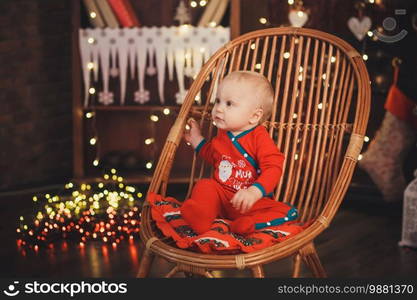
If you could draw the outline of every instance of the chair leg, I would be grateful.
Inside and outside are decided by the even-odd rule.
[[[144,278],[148,276],[150,269],[152,263],[154,258],[154,254],[148,249],[145,249],[141,259],[138,272],[136,277],[139,278]]]
[[[254,278],[263,278],[265,277],[263,269],[261,265],[258,265],[256,266],[252,268],[251,267],[252,273]]]
[[[165,275],[165,278],[170,278],[176,274],[179,270],[178,266],[176,265],[169,273]]]
[[[327,277],[326,271],[321,263],[321,262],[314,246],[312,242],[299,251],[300,252],[304,261],[314,276],[314,277],[319,278],[323,278]]]
[[[301,256],[298,252],[294,257],[293,259],[294,261],[293,268],[293,272],[292,277],[295,278],[299,278],[300,274],[301,262]]]

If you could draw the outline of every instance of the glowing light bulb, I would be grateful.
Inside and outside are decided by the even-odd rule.
[[[93,117],[94,115],[94,113],[92,112],[87,112],[85,115],[86,118],[89,119]]]
[[[209,26],[212,27],[216,27],[217,23],[213,21],[209,23]]]
[[[267,19],[263,17],[261,17],[260,19],[259,17],[259,22],[262,24],[266,24],[267,23]]]
[[[194,8],[197,7],[197,2],[195,1],[191,1],[190,6]]]
[[[204,6],[208,3],[207,2],[206,0],[202,0],[199,2],[200,6],[204,7],[202,6]]]
[[[336,61],[336,57],[332,56],[331,59],[331,63],[337,62]]]
[[[95,12],[91,12],[90,15],[90,17],[93,19],[97,17],[95,16],[97,16]]]
[[[152,167],[152,162],[148,162],[147,164],[146,162],[146,167],[147,169],[151,169]]]
[[[367,136],[365,136],[364,139],[365,142],[369,142],[370,140],[371,139]]]
[[[322,110],[321,109],[323,108],[323,104],[321,103],[318,104],[318,109]]]
[[[362,56],[364,61],[367,61],[368,59],[368,55],[367,54],[363,54],[363,56]]]
[[[34,198],[32,198],[34,202],[35,202],[39,199],[35,196],[32,197]]]
[[[165,115],[169,115],[170,113],[170,109],[168,108],[164,108],[163,112]]]
[[[157,115],[151,115],[150,118],[151,121],[156,122],[160,119],[159,118]]]
[[[96,90],[95,92],[95,88],[91,87],[90,89],[89,87],[89,93],[91,94],[95,94]]]
[[[253,51],[256,47],[256,44],[254,43],[252,43],[250,47]]]
[[[294,3],[294,0],[288,0],[288,4],[291,5],[295,4]]]
[[[97,141],[97,139],[93,137],[94,138],[91,138],[89,142],[90,142],[91,145],[95,145]]]
[[[304,13],[303,11],[298,11],[297,14],[299,17],[303,17]]]
[[[362,156],[364,155],[360,154],[359,153],[358,160],[360,160],[364,157]]]
[[[112,174],[116,174],[116,169],[112,168],[111,171]]]
[[[261,70],[259,69],[261,69],[261,65],[262,64],[258,63],[255,65],[255,69]]]
[[[289,52],[285,52],[283,55],[284,58],[287,59],[290,57],[290,53]]]
[[[99,164],[99,160],[97,159],[96,158],[93,162],[94,167],[95,166],[98,166]]]
[[[89,44],[93,44],[95,41],[95,39],[91,37],[89,38],[87,39],[89,40],[87,40]]]
[[[155,140],[153,139],[155,138],[148,138],[145,140],[145,144],[148,145],[152,144]]]

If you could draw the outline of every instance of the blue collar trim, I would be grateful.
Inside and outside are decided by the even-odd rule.
[[[236,148],[244,157],[255,169],[258,174],[260,173],[259,167],[255,159],[248,154],[247,152],[240,144],[237,140],[240,137],[247,134],[256,128],[258,126],[255,126],[255,127],[245,131],[236,136],[235,136],[229,131],[228,130],[227,134],[230,139],[232,143]]]
[[[234,136],[232,132],[228,131],[227,130],[227,134],[231,139],[233,138],[238,139],[249,133],[259,126],[260,125],[257,125],[252,128],[242,132],[239,134],[235,136]]]

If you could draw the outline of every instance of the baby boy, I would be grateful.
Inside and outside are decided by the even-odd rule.
[[[212,112],[212,118],[215,125],[218,129],[217,134],[211,141],[207,141],[202,135],[198,123],[191,118],[188,123],[191,129],[185,132],[184,137],[201,157],[214,166],[214,172],[212,178],[199,180],[193,188],[190,198],[185,201],[181,208],[181,213],[184,219],[197,233],[202,234],[210,229],[215,218],[220,217],[232,220],[230,227],[231,231],[239,234],[246,235],[256,230],[279,225],[297,217],[297,211],[289,205],[273,200],[273,191],[281,177],[284,157],[270,137],[265,127],[261,125],[271,114],[274,93],[271,85],[267,79],[259,73],[247,71],[237,71],[231,73],[224,78],[219,85],[217,96]]]

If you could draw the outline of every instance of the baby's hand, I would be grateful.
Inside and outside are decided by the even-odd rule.
[[[237,210],[238,210],[243,214],[249,211],[254,204],[261,198],[262,198],[262,194],[260,190],[257,188],[253,186],[252,186],[247,189],[242,189],[236,192],[231,201],[232,206]]]
[[[194,149],[195,148],[197,147],[199,143],[203,140],[203,135],[202,137],[201,132],[199,124],[192,118],[190,118],[187,122],[188,127],[187,125],[185,132],[184,133],[184,138],[187,143],[192,145]]]

